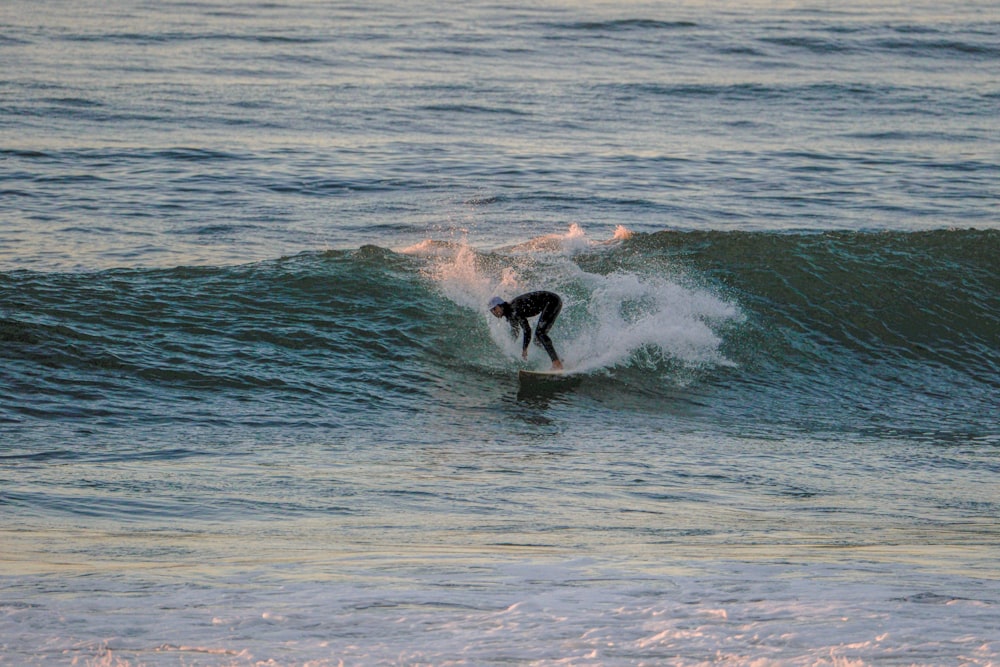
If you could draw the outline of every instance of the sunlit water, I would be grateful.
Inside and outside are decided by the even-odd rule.
[[[995,665],[1000,657],[1000,459],[1000,271],[1000,120],[1000,18],[992,4],[720,3],[74,3],[10,1],[0,7],[0,665],[699,665]],[[534,289],[559,291],[566,305],[551,335],[573,374],[557,382],[518,382],[517,369],[547,364],[534,348],[527,364],[485,301]]]

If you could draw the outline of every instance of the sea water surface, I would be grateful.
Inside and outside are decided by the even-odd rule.
[[[994,2],[308,2],[7,1],[0,14],[0,665],[997,665],[1000,655],[1000,16]],[[519,382],[516,371],[548,364],[534,347],[528,361],[484,303],[535,289],[556,290],[566,303],[551,336],[572,373],[558,382]]]

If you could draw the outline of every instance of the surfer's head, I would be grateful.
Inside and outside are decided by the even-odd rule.
[[[496,318],[502,317],[504,310],[506,303],[502,298],[495,296],[490,299],[488,304],[488,308]]]

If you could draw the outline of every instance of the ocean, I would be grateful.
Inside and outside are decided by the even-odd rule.
[[[1000,20],[996,2],[596,1],[6,0],[0,13],[0,665],[149,666],[507,665],[994,666],[1000,663]],[[565,306],[550,334],[570,373],[560,380],[520,381],[518,370],[547,368],[549,358],[533,344],[525,361],[506,324],[487,313],[487,300],[542,289],[561,294]]]

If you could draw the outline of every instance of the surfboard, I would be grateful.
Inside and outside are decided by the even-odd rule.
[[[521,369],[518,374],[520,380],[548,380],[553,381],[569,379],[573,375],[565,370],[527,370]]]

